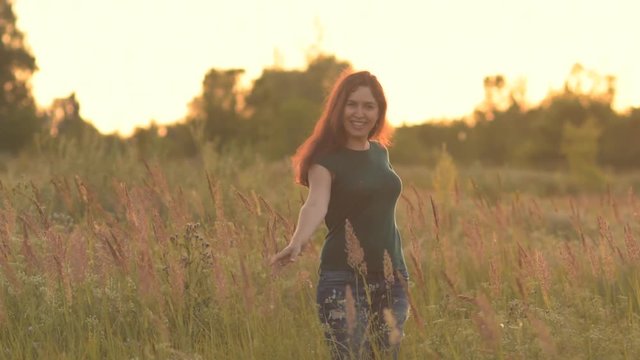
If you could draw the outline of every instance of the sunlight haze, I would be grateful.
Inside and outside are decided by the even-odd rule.
[[[19,27],[36,58],[39,69],[32,79],[33,94],[41,107],[49,106],[54,98],[65,97],[74,91],[81,106],[81,114],[102,132],[128,134],[137,126],[146,126],[152,119],[159,123],[170,123],[184,118],[190,101],[200,93],[203,77],[209,69],[241,68],[246,70],[245,82],[249,84],[276,61],[285,69],[304,68],[308,51],[314,48],[352,63],[355,69],[367,69],[378,76],[388,96],[390,121],[397,125],[435,119],[457,118],[470,114],[483,98],[483,78],[488,75],[503,74],[509,82],[526,77],[528,102],[536,103],[552,88],[559,89],[574,63],[580,63],[588,69],[617,77],[617,95],[614,105],[619,110],[640,105],[640,51],[637,46],[639,3],[631,0],[585,1],[563,0],[489,1],[351,1],[239,0],[233,1],[169,0],[14,0],[14,7]]]

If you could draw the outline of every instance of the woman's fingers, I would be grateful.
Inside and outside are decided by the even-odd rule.
[[[271,258],[270,265],[273,265],[281,261],[283,257],[287,256],[286,255],[285,250],[287,249],[285,249],[276,254]]]
[[[278,264],[283,265],[287,263],[288,258],[292,257],[291,256],[291,248],[287,246],[273,257],[271,263],[271,265]]]
[[[287,246],[282,250],[278,253],[272,257],[270,264],[273,265],[277,264],[283,266],[291,262],[294,262],[300,252],[300,249],[295,247]]]

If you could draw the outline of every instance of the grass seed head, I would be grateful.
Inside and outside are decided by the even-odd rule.
[[[364,251],[360,244],[359,240],[355,234],[353,227],[350,221],[347,219],[345,223],[345,233],[346,241],[347,261],[349,266],[350,266],[359,272],[365,275],[367,274],[367,268],[366,264],[364,260]]]

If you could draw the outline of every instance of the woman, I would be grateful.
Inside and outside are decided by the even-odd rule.
[[[317,291],[319,314],[334,359],[369,358],[376,352],[396,358],[403,326],[408,314],[408,300],[404,289],[408,277],[399,234],[395,221],[395,206],[401,191],[401,181],[390,165],[386,148],[389,142],[390,128],[386,121],[387,104],[383,90],[375,76],[365,71],[343,74],[334,87],[311,136],[301,145],[293,159],[296,182],[309,187],[308,196],[300,211],[297,227],[288,245],[272,258],[271,264],[282,266],[295,260],[323,218],[329,230],[322,250]]]

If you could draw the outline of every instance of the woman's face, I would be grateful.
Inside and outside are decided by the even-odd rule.
[[[379,113],[378,105],[374,98],[370,88],[365,86],[359,86],[356,90],[351,93],[347,99],[344,110],[343,119],[344,117],[344,126],[347,133],[348,137],[360,139],[368,139],[368,135],[374,127],[378,119]]]

